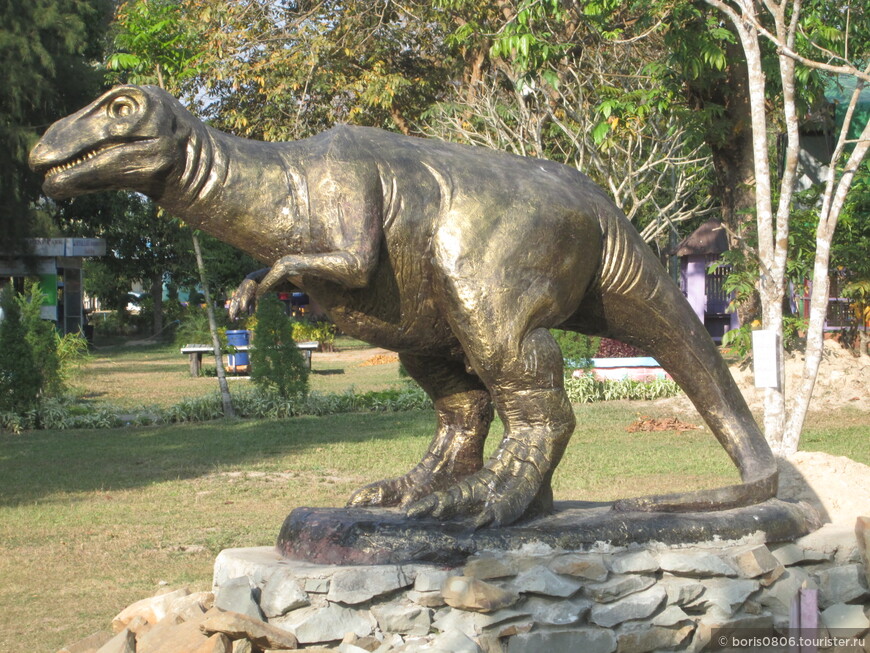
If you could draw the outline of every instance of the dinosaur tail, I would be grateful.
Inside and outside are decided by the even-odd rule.
[[[742,483],[721,488],[621,500],[613,507],[618,510],[669,511],[720,510],[758,503],[776,495],[777,486],[777,465],[774,457],[733,378],[706,330],[677,286],[670,280],[662,267],[632,226],[621,218],[604,221],[604,249],[598,285],[574,316],[578,330],[613,337],[637,346],[653,356],[684,390],[740,472]]]

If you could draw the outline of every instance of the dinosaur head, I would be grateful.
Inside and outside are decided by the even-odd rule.
[[[134,190],[153,197],[159,197],[167,176],[178,166],[183,164],[184,150],[190,122],[181,118],[187,112],[176,99],[157,87],[125,85],[113,88],[85,108],[54,123],[30,153],[29,165],[34,171],[45,175],[43,190],[50,197],[61,199],[96,191],[109,190]]]

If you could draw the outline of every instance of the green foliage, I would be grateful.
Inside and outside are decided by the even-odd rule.
[[[651,381],[637,381],[628,379],[618,380],[596,380],[592,374],[584,374],[578,377],[566,376],[565,381],[565,388],[569,398],[572,403],[584,404],[598,401],[621,400],[651,400],[675,396],[682,392],[679,386],[674,381],[667,379],[658,379]]]
[[[36,405],[43,380],[32,349],[29,342],[27,327],[22,317],[20,308],[11,286],[6,286],[0,296],[0,307],[3,311],[3,318],[0,322],[0,411],[16,414],[25,413]]]
[[[25,293],[16,297],[22,321],[26,334],[26,340],[31,350],[34,362],[40,373],[40,392],[52,396],[59,394],[63,389],[58,352],[58,345],[59,337],[54,323],[41,319],[41,308],[45,295],[40,289],[38,284],[34,282],[28,282],[25,289]]]
[[[735,329],[731,329],[722,335],[721,347],[733,350],[742,360],[747,361],[752,351],[752,331],[759,328],[760,324],[746,323]]]
[[[116,255],[85,261],[84,289],[91,295],[99,298],[105,308],[118,311],[119,331],[127,331],[127,325],[151,327],[146,321],[153,312],[153,297],[149,298],[145,313],[135,320],[125,312],[130,290],[134,281],[170,282],[175,291],[179,288],[188,290],[192,297],[200,283],[193,252],[191,230],[179,221],[159,213],[158,207],[152,202],[135,193],[117,192],[83,196],[63,207],[60,214],[65,233],[71,236],[91,236],[106,239],[107,249]],[[252,258],[213,238],[201,233],[200,242],[207,268],[210,287],[218,297],[224,296],[237,285],[239,280],[258,265]],[[162,312],[167,319],[177,319],[178,303],[171,301],[163,303]]]
[[[273,293],[269,293],[259,301],[256,313],[257,318],[250,355],[252,380],[258,387],[272,390],[279,396],[285,398],[298,395],[306,395],[308,386],[308,368],[293,338],[293,329],[291,321],[284,313],[284,306]]]
[[[116,14],[114,26],[114,52],[107,61],[107,69],[119,72],[114,81],[128,81],[139,84],[154,84],[175,93],[180,93],[182,83],[197,74],[200,55],[198,31],[184,19],[183,3],[176,0],[130,0],[121,5]]]
[[[36,282],[29,282],[24,295],[16,295],[10,286],[4,289],[0,304],[3,308],[5,318],[0,323],[0,412],[20,416],[24,423],[40,419],[40,412],[48,398],[61,396],[72,374],[87,358],[87,343],[81,334],[68,334],[61,337],[53,323],[41,318],[40,311],[44,296]],[[17,419],[8,416],[1,421],[13,421]]]
[[[183,312],[176,333],[175,342],[179,347],[189,344],[211,344],[212,340],[206,308],[199,305],[191,304]],[[227,347],[226,333],[227,325],[218,323],[218,331],[222,346]],[[225,316],[225,312],[220,315]]]
[[[61,430],[78,429],[101,429],[121,426],[122,422],[117,412],[110,407],[96,407],[80,403],[68,396],[60,396],[46,399],[24,411],[16,412],[0,410],[0,430],[21,433],[26,430],[41,429]]]
[[[3,91],[0,95],[0,251],[23,250],[22,238],[28,236],[49,236],[53,227],[49,218],[52,209],[49,205],[34,209],[39,197],[42,179],[27,168],[27,157],[41,130],[58,117],[78,108],[92,97],[100,85],[100,72],[95,62],[100,58],[112,0],[28,0],[24,2],[4,2],[0,11],[0,59],[3,71]]]
[[[600,337],[593,337],[571,331],[553,329],[551,332],[560,347],[565,363],[586,370],[590,369],[592,365],[592,360],[595,356],[601,341]]]
[[[751,361],[752,349],[752,331],[761,328],[761,322],[757,320],[728,331],[723,335],[722,346],[731,349],[745,362]],[[785,351],[799,351],[805,348],[805,335],[807,324],[807,319],[792,315],[783,315],[783,347]]]
[[[331,351],[333,348],[337,330],[333,323],[325,321],[309,321],[301,320],[292,322],[292,331],[293,339],[297,342],[308,342],[315,341],[321,344],[321,351]]]
[[[56,353],[58,360],[58,375],[60,383],[57,395],[65,391],[69,383],[81,370],[90,357],[88,343],[83,333],[67,333],[61,337],[55,330],[56,344]]]
[[[104,336],[128,336],[133,334],[135,329],[128,320],[124,311],[112,310],[114,311],[101,311],[90,315],[89,318],[90,323],[94,328],[95,333]]]
[[[729,268],[728,273],[723,283],[723,290],[733,296],[728,306],[729,311],[737,310],[739,306],[752,304],[754,300],[758,278],[758,265],[756,260],[748,256],[746,249],[731,249],[722,253],[718,259],[711,264],[709,271],[712,272],[720,268]]]

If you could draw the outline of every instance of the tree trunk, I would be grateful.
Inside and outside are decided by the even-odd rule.
[[[761,51],[757,36],[742,25],[737,25],[747,64],[751,117],[756,196],[755,206],[758,236],[758,250],[760,270],[759,294],[761,302],[763,328],[774,333],[778,343],[777,370],[778,386],[764,389],[764,430],[766,439],[776,454],[782,440],[785,423],[784,361],[782,354],[783,320],[782,308],[785,286],[784,276],[785,270],[784,263],[779,265],[781,250],[787,247],[787,237],[784,243],[779,237],[779,225],[774,224],[769,153],[767,140],[766,101],[766,80],[762,66]]]
[[[236,417],[227,383],[222,352],[208,283],[205,268],[198,237],[195,230],[192,235],[193,244],[205,302],[213,346],[223,410],[225,417]]]
[[[824,325],[827,315],[830,287],[829,269],[831,245],[839,216],[858,167],[870,148],[870,121],[865,125],[862,134],[847,161],[839,181],[835,183],[836,163],[844,149],[846,138],[858,95],[856,91],[849,108],[832,159],[829,173],[831,177],[827,182],[816,237],[816,247],[804,367],[800,386],[793,400],[782,443],[783,455],[790,455],[797,452],[801,433],[819,369],[824,348]]]
[[[153,301],[152,335],[156,336],[163,330],[163,275],[162,271],[153,275],[151,279],[151,294]]]
[[[783,306],[791,205],[797,169],[799,146],[795,85],[795,46],[799,25],[800,3],[777,2],[754,3],[750,0],[705,0],[729,18],[739,36],[747,62],[749,96],[751,105],[760,273],[760,290],[764,327],[773,331],[782,342]],[[860,79],[850,102],[838,142],[830,162],[830,177],[826,184],[816,235],[816,251],[810,316],[802,382],[794,394],[792,403],[786,411],[781,343],[779,369],[780,387],[766,389],[764,407],[765,435],[776,456],[787,456],[797,451],[801,431],[818,372],[823,349],[823,329],[828,305],[830,249],[837,222],[855,173],[870,148],[870,124],[866,125],[843,169],[839,182],[835,183],[838,165],[845,151],[846,138],[854,111],[865,81],[870,81],[870,64],[862,72],[848,64],[837,69]],[[762,33],[775,44],[778,54],[779,71],[782,84],[783,122],[787,129],[788,139],[780,185],[777,212],[773,215],[766,128],[765,85],[759,42]],[[761,30],[756,10],[763,5],[774,22],[775,34]],[[802,63],[812,68],[831,69],[831,65],[801,58]]]

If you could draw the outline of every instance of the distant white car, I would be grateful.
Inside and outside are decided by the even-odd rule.
[[[147,297],[147,293],[141,292],[142,293],[132,292],[128,292],[128,302],[126,305],[125,310],[132,315],[139,315],[142,309],[142,300]]]

